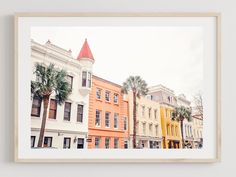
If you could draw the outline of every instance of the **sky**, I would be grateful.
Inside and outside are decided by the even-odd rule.
[[[191,101],[194,95],[202,91],[203,85],[203,60],[204,56],[203,43],[203,31],[202,27],[194,26],[189,27],[187,26],[175,27],[177,26],[128,27],[122,27],[31,27],[31,38],[38,43],[45,44],[49,40],[54,44],[67,50],[71,49],[73,57],[77,57],[86,37],[95,60],[93,68],[93,74],[121,85],[130,75],[139,75],[147,82],[148,86],[152,86],[161,84],[173,90],[177,96],[182,93],[186,95],[187,99]]]

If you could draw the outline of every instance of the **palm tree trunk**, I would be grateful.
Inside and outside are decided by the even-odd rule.
[[[38,144],[38,147],[42,147],[43,143],[43,141],[45,129],[47,117],[47,111],[48,113],[47,109],[48,111],[49,99],[50,95],[47,95],[43,97],[43,104],[44,108],[42,120],[40,132]]]
[[[137,122],[136,117],[136,94],[137,93],[133,92],[133,146],[134,150],[136,147],[136,126]]]
[[[183,122],[182,118],[180,122],[181,126],[181,130],[182,142],[182,148],[184,148],[184,141],[183,128]]]

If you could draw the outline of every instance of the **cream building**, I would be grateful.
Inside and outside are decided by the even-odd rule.
[[[55,102],[55,94],[50,97],[49,107],[43,143],[44,147],[61,148],[87,148],[88,124],[88,114],[89,92],[91,88],[92,68],[94,60],[86,40],[77,58],[72,58],[72,52],[61,48],[53,44],[49,41],[45,44],[40,44],[32,40],[31,43],[32,72],[33,73],[35,64],[38,63],[42,63],[46,66],[53,62],[57,68],[66,70],[68,74],[68,81],[72,87],[72,92],[67,101],[63,104],[61,106]],[[31,147],[37,147],[37,146],[43,113],[43,104],[35,97],[32,101],[31,124]],[[35,75],[32,73],[32,80],[36,80]]]
[[[136,132],[137,130],[136,137],[137,147],[140,148],[162,148],[162,133],[161,126],[160,109],[160,104],[151,100],[147,97],[141,97],[139,100],[137,97],[136,111],[137,109],[137,117]],[[129,93],[128,96],[129,104],[130,130],[130,147],[132,147],[133,133],[133,97],[132,93]]]
[[[203,146],[203,117],[198,114],[197,113],[193,107],[192,120],[193,118],[193,129],[194,145],[193,143],[194,148],[202,148]]]

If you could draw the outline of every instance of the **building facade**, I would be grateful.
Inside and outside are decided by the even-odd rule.
[[[193,124],[193,134],[194,140],[193,147],[196,148],[202,148],[203,146],[203,116],[198,114],[198,113],[194,111],[194,107],[193,110],[193,115],[192,113]]]
[[[90,93],[89,102],[89,120],[88,129],[89,139],[88,148],[107,148],[105,149],[114,148],[118,148],[120,149],[129,148],[129,127],[128,100],[125,100],[121,91],[121,86],[119,85],[103,79],[93,75],[92,88]]]
[[[194,147],[194,143],[193,128],[193,119],[192,117],[190,121],[189,121],[186,119],[184,119],[183,123],[183,127],[184,147],[182,148],[192,148]],[[190,110],[191,110],[191,102],[187,100],[186,96],[183,94],[181,94],[177,96],[177,103],[178,107],[182,106]]]
[[[163,144],[163,148],[170,149],[177,149],[182,148],[182,140],[180,122],[177,121],[172,119],[172,114],[174,110],[177,106],[177,100],[174,94],[173,90],[170,89],[162,85],[158,85],[149,88],[149,93],[150,99],[160,104],[160,108],[161,122],[163,141],[162,139]]]
[[[55,95],[51,95],[49,105],[43,144],[44,147],[59,148],[87,148],[88,126],[89,91],[91,90],[92,76],[92,68],[94,60],[86,39],[77,58],[72,58],[72,52],[61,48],[53,44],[49,41],[43,45],[32,40],[31,44],[32,72],[34,72],[36,63],[41,63],[46,66],[52,63],[58,68],[66,70],[68,75],[67,78],[72,90],[72,92],[67,100],[60,106],[55,99]],[[33,148],[37,147],[43,114],[43,105],[40,99],[36,98],[32,98],[31,125],[31,147]],[[35,74],[32,74],[32,80],[36,80]]]
[[[136,99],[136,114],[137,118],[136,129],[136,139],[137,147],[140,148],[149,148],[151,149],[162,148],[162,135],[161,124],[160,107],[159,103],[153,101],[146,97],[141,97]],[[133,123],[134,125],[133,118],[133,95],[131,92],[128,94],[129,106],[130,128],[130,146],[132,149],[133,143]]]

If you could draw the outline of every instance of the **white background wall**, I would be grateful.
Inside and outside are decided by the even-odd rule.
[[[54,177],[52,176],[61,177],[69,176],[71,177],[84,176],[88,177],[93,176],[108,177],[133,176],[137,177],[150,176],[166,176],[164,177],[178,176],[187,177],[212,176],[216,177],[221,176],[235,176],[235,170],[234,172],[236,153],[235,149],[236,145],[236,133],[234,132],[236,123],[236,118],[233,116],[236,115],[235,103],[236,95],[236,79],[233,78],[236,76],[236,54],[235,50],[236,46],[236,9],[235,11],[236,4],[235,0],[56,0],[52,1],[46,0],[1,0],[0,5],[0,105],[0,177]],[[17,164],[13,162],[13,130],[14,126],[13,115],[13,92],[14,88],[13,81],[13,59],[14,55],[13,50],[14,43],[13,38],[13,14],[16,12],[212,12],[222,12],[222,131],[222,162],[214,164],[118,164],[25,164]]]

